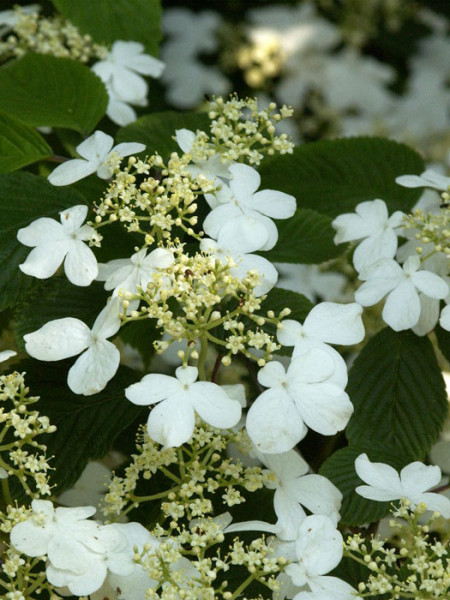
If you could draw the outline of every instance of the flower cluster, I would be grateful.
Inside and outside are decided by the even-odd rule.
[[[3,21],[2,17],[7,18],[9,25],[6,31],[7,38],[0,42],[0,56],[3,61],[13,57],[20,57],[29,52],[34,52],[42,54],[50,54],[57,57],[68,58],[86,63],[93,59],[104,58],[108,52],[107,47],[95,43],[89,35],[80,33],[77,27],[60,16],[46,17],[39,15],[39,5],[31,5],[27,7],[14,7],[10,14],[3,14],[8,11],[0,12],[0,27]]]
[[[359,583],[358,588],[361,597],[366,598],[387,594],[394,600],[406,597],[413,597],[419,600],[425,600],[435,598],[445,598],[450,591],[449,556],[448,552],[449,538],[440,540],[429,534],[439,514],[434,513],[424,525],[421,518],[427,508],[426,504],[413,505],[407,500],[403,500],[399,508],[391,511],[396,519],[389,521],[395,535],[390,543],[376,537],[365,539],[359,534],[349,536],[345,542],[344,555],[367,567],[367,579]]]
[[[38,442],[35,438],[42,434],[56,432],[56,427],[50,424],[48,417],[40,415],[38,411],[31,410],[31,406],[38,402],[39,397],[29,396],[29,390],[25,384],[24,373],[13,372],[7,375],[0,375],[0,421],[3,425],[0,435],[0,477],[3,481],[3,493],[7,501],[11,503],[8,480],[12,478],[17,478],[26,494],[32,497],[50,495],[50,487],[48,479],[48,471],[50,467],[45,456],[46,446]]]

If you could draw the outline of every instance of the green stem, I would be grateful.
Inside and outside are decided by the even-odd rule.
[[[240,596],[240,595],[256,577],[256,575],[255,574],[251,574],[235,591],[232,596],[229,600],[234,600]]]
[[[2,479],[2,489],[3,495],[5,500],[8,505],[12,505],[13,501],[10,492],[8,481],[7,479]]]
[[[163,498],[167,496],[172,492],[174,492],[178,490],[180,486],[176,486],[168,490],[153,495],[145,496],[137,496],[133,494],[129,496],[131,501],[140,503],[159,499]]]
[[[208,346],[208,340],[205,334],[200,337],[200,345],[201,343],[200,352],[197,368],[198,368],[199,380],[202,381],[206,381],[205,366],[206,359]]]

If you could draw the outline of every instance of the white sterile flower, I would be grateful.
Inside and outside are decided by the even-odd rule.
[[[107,179],[111,177],[113,173],[107,162],[113,153],[120,158],[144,151],[146,146],[140,143],[120,143],[114,147],[114,139],[109,135],[101,131],[96,131],[76,147],[76,151],[82,158],[69,160],[58,166],[48,177],[49,182],[53,185],[58,186],[63,186],[71,184],[96,172],[98,176],[103,179]]]
[[[259,272],[260,282],[254,289],[254,296],[260,296],[267,293],[276,283],[278,274],[272,263],[263,257],[251,253],[261,249],[267,239],[267,230],[259,221],[251,217],[246,216],[234,222],[230,221],[224,224],[219,233],[217,241],[207,238],[202,239],[200,246],[201,250],[208,253],[225,265],[230,257],[236,265],[231,268],[231,274],[241,280],[247,275],[248,271],[255,270]]]
[[[400,331],[413,327],[419,322],[421,307],[418,291],[431,298],[442,299],[448,295],[449,287],[443,279],[434,273],[424,270],[420,270],[420,257],[411,255],[405,262],[403,268],[393,259],[381,259],[360,273],[360,279],[366,282],[355,292],[355,300],[364,306],[374,305],[387,295],[386,301],[382,313],[383,320],[395,331]]]
[[[113,290],[113,296],[117,296],[120,290],[136,293],[138,286],[145,289],[147,285],[152,279],[153,274],[159,269],[166,269],[174,264],[174,258],[173,253],[168,250],[161,248],[156,248],[147,255],[147,249],[145,248],[130,256],[132,257],[128,259],[116,259],[108,262],[99,264],[99,274],[96,280],[105,281],[104,290]],[[138,299],[130,302],[129,311],[136,309],[139,304]]]
[[[367,485],[357,487],[355,491],[360,495],[371,500],[387,502],[404,498],[409,500],[413,508],[423,502],[429,510],[437,511],[445,518],[450,519],[450,500],[443,495],[426,491],[439,485],[441,478],[441,469],[437,466],[427,466],[419,462],[413,462],[404,467],[399,474],[393,467],[383,463],[372,463],[366,454],[360,454],[355,461],[355,470],[358,475]]]
[[[332,348],[327,344],[350,345],[357,344],[363,340],[365,334],[362,319],[362,308],[358,303],[342,304],[327,302],[322,302],[314,307],[307,316],[303,325],[296,321],[288,319],[282,321],[277,331],[278,341],[284,346],[294,346],[293,358],[312,348],[319,348],[327,353],[333,359],[335,368],[335,377],[340,376],[339,382],[344,388],[347,382],[347,368],[345,362],[337,351]]]
[[[265,484],[267,488],[275,490],[274,499],[274,509],[278,519],[277,525],[281,528],[278,534],[281,538],[286,539],[289,531],[296,531],[306,515],[301,505],[303,505],[314,514],[324,514],[329,516],[336,525],[340,517],[339,512],[342,500],[342,494],[330,481],[321,475],[307,474],[309,469],[308,465],[295,449],[285,453],[273,455],[262,455],[263,463],[275,474],[274,480]]]
[[[114,42],[107,58],[96,63],[92,66],[92,70],[96,73],[105,84],[109,84],[113,93],[126,102],[139,103],[147,96],[148,86],[142,75],[150,76],[154,78],[160,77],[164,68],[164,63],[150,55],[144,53],[144,46],[140,42],[119,40]]]
[[[355,213],[348,213],[340,215],[333,220],[332,225],[337,231],[333,241],[337,244],[345,242],[362,240],[357,247],[353,256],[353,261],[355,268],[358,272],[381,258],[393,258],[397,249],[398,241],[395,229],[401,226],[404,215],[401,211],[397,211],[389,218],[386,203],[382,200],[377,199],[358,204],[355,209]]]
[[[315,598],[318,593],[330,593],[335,600],[349,600],[354,598],[356,594],[355,590],[347,583],[335,577],[326,576],[326,574],[335,568],[342,559],[343,551],[343,537],[329,517],[322,515],[312,515],[305,518],[298,529],[295,547],[297,562],[293,562],[286,567],[286,572],[291,578],[294,585],[301,587],[308,585],[314,595],[309,597]],[[294,598],[302,598],[301,593]]]
[[[1,352],[0,353],[0,363],[8,360],[14,356],[18,355],[16,354],[18,353],[12,350],[6,350]]]
[[[415,175],[404,175],[400,176],[395,179],[396,183],[404,187],[412,188],[421,187],[426,187],[435,189],[441,191],[446,191],[450,186],[450,177],[446,177],[434,170],[428,169],[419,176]]]
[[[157,582],[149,577],[141,565],[132,562],[132,570],[126,574],[118,574],[117,569],[113,570],[108,564],[108,573],[104,585],[90,596],[91,600],[102,600],[109,597],[108,593],[114,593],[114,597],[120,600],[145,600],[145,593],[148,588],[153,588],[157,586]],[[126,538],[127,545],[126,550],[126,560],[128,564],[135,554],[134,549],[136,547],[138,552],[142,553],[146,544],[151,544],[151,553],[160,545],[160,541],[150,534],[147,529],[138,523],[133,522],[124,524],[116,523],[112,525]]]
[[[45,279],[53,276],[64,260],[64,269],[67,277],[71,283],[80,286],[88,286],[96,278],[98,271],[97,261],[93,252],[84,242],[90,240],[95,232],[91,226],[82,224],[87,216],[88,208],[84,205],[78,205],[61,212],[60,217],[61,223],[47,217],[39,218],[28,226],[18,230],[17,238],[23,245],[34,247],[23,264],[18,265],[22,272],[40,279]]]
[[[347,395],[342,389],[340,372],[336,374],[334,362],[327,352],[318,348],[313,348],[293,359],[286,373],[282,363],[275,361],[268,362],[258,373],[258,382],[268,389],[258,396],[248,412],[246,424],[248,435],[259,451],[269,454],[278,454],[292,449],[306,434],[307,426],[323,435],[332,435],[345,428],[353,411],[353,406]]]
[[[133,403],[139,405],[155,405],[150,413],[147,424],[148,432],[151,438],[167,447],[178,447],[189,440],[194,430],[196,412],[206,423],[218,428],[231,428],[239,421],[241,414],[241,406],[239,402],[231,399],[221,387],[211,382],[197,381],[198,371],[196,367],[185,366],[176,368],[176,377],[159,374],[148,374],[141,381],[126,388],[125,395]]]
[[[314,303],[320,300],[334,302],[341,301],[345,301],[346,297],[345,288],[348,282],[347,278],[344,274],[332,271],[322,271],[318,265],[279,263],[274,263],[275,268],[278,270],[279,276],[277,287],[294,291],[302,294],[312,302]]]
[[[113,298],[99,314],[91,330],[85,323],[78,319],[70,317],[50,321],[38,330],[24,336],[26,352],[32,357],[44,361],[57,361],[82,353],[68,372],[68,385],[75,394],[91,395],[103,390],[106,385],[116,372],[120,361],[120,354],[116,346],[106,339],[116,334],[120,327],[120,318],[119,314],[120,302],[118,298]]]
[[[106,486],[111,482],[111,471],[104,465],[97,461],[92,461],[87,464],[80,477],[76,482],[73,487],[62,492],[57,499],[58,503],[64,506],[78,506],[88,504],[94,506],[98,506],[106,492]]]
[[[89,566],[89,549],[100,548],[97,539],[100,528],[94,521],[86,520],[95,513],[95,507],[88,506],[69,508],[61,507],[55,509],[50,501],[44,500],[33,500],[31,504],[32,512],[29,518],[13,527],[11,533],[11,544],[19,551],[31,557],[43,556],[47,555],[50,562],[58,568],[64,569],[69,568],[76,572],[84,572]]]
[[[75,596],[87,596],[101,588],[109,571],[120,576],[126,576],[132,574],[134,569],[133,553],[129,551],[127,539],[115,524],[99,526],[96,536],[96,544],[90,546],[88,554],[89,564],[82,569],[75,569],[70,564],[65,567],[58,566],[52,559],[46,570],[47,577],[50,583],[57,587],[67,587]]]
[[[271,218],[286,219],[294,215],[296,208],[296,201],[294,197],[285,193],[274,190],[265,190],[257,191],[261,182],[261,178],[258,172],[253,168],[244,164],[235,164],[229,167],[231,179],[228,186],[224,185],[218,193],[205,195],[207,200],[214,195],[219,203],[206,218],[203,224],[204,231],[213,238],[217,238],[224,223],[231,222],[235,223],[244,216],[252,217],[262,223],[267,230],[268,238],[261,250],[269,250],[274,247],[278,239],[278,230]]]
[[[223,162],[221,153],[217,153],[204,160],[198,160],[190,164],[188,168],[189,172],[194,176],[202,174],[209,180],[213,181],[216,186],[223,186],[223,179],[227,180],[230,178],[229,169],[231,162]],[[192,131],[187,129],[180,129],[175,131],[175,139],[182,151],[187,154],[191,154],[197,134]],[[209,204],[213,209],[216,204],[213,205]]]

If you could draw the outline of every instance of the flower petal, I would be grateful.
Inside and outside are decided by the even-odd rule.
[[[411,328],[418,323],[420,316],[420,311],[421,307],[418,294],[411,280],[404,280],[388,295],[382,312],[382,316],[384,320],[390,327],[396,331],[400,331]]]
[[[296,208],[296,200],[293,196],[286,193],[274,190],[262,190],[254,194],[251,203],[251,207],[265,215],[271,218],[280,219],[286,219],[291,217],[295,214]]]
[[[151,412],[147,424],[148,432],[151,438],[165,447],[179,447],[190,439],[194,430],[195,422],[195,413],[193,407],[187,402],[185,402],[184,394],[172,396],[154,407]]]
[[[269,454],[278,454],[292,449],[306,434],[307,430],[296,408],[294,403],[284,391],[277,389],[270,389],[262,393],[251,406],[247,415],[246,426],[248,435],[259,451]]]
[[[97,164],[83,159],[73,159],[68,161],[67,161],[55,168],[48,177],[48,181],[55,186],[62,186],[69,185],[86,177],[94,173],[97,168]]]
[[[118,368],[120,360],[120,352],[112,343],[106,340],[98,340],[83,353],[77,360],[69,371],[68,376],[68,386],[75,394],[92,395],[101,391],[115,374]]]
[[[83,242],[76,240],[71,240],[68,246],[68,251],[64,263],[64,269],[67,277],[72,284],[79,286],[89,286],[97,276],[98,272],[98,267],[95,255],[91,249]]]
[[[405,497],[411,498],[428,490],[438,485],[441,479],[441,469],[437,466],[427,466],[420,462],[416,461],[409,464],[402,469],[400,473],[400,479]]]
[[[37,246],[45,242],[65,240],[67,239],[67,233],[60,223],[50,218],[44,217],[36,220],[31,223],[27,227],[19,229],[17,233],[17,238],[20,243],[32,247]]]
[[[29,253],[25,262],[19,265],[20,270],[24,273],[40,279],[46,279],[52,276],[57,270],[63,261],[68,250],[69,244],[67,238],[57,241],[52,240],[45,243],[41,243],[37,246]]]
[[[113,146],[114,142],[113,138],[109,135],[101,131],[97,130],[80,144],[76,148],[77,153],[92,164],[95,164],[94,172],[105,159]]]
[[[383,463],[372,463],[366,454],[360,454],[355,461],[355,469],[358,476],[366,483],[370,486],[360,486],[356,488],[357,493],[366,498],[384,501],[401,498],[403,490],[399,475],[393,467]]]
[[[60,360],[74,356],[78,354],[87,348],[91,342],[91,333],[86,324],[79,320],[71,317],[51,321],[46,324],[37,331],[24,335],[25,347],[28,354],[34,358],[44,361],[53,361]]]
[[[231,428],[237,424],[241,416],[241,406],[239,402],[231,399],[221,387],[213,383],[201,381],[193,384],[190,388],[188,394],[190,402],[196,411],[203,420],[214,427],[221,428]]]
[[[359,304],[355,303],[346,304],[346,305],[330,302],[322,302],[314,307],[305,319],[303,326],[307,335],[326,343],[344,345],[352,345],[361,342],[364,338],[365,332],[361,317],[363,310]]]

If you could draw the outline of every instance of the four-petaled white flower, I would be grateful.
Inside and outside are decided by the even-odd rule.
[[[362,307],[356,303],[351,303],[346,305],[330,302],[322,302],[314,307],[307,316],[303,325],[296,321],[288,319],[283,320],[277,330],[278,341],[284,346],[294,346],[292,357],[300,355],[312,348],[318,348],[326,352],[333,359],[335,370],[334,377],[337,378],[340,374],[340,380],[335,379],[343,388],[347,383],[347,367],[341,355],[328,344],[349,345],[357,344],[363,340],[365,333],[362,318]]]
[[[227,257],[233,259],[235,265],[231,269],[231,274],[241,280],[246,276],[248,271],[257,270],[260,277],[260,283],[255,287],[253,292],[256,297],[267,293],[276,283],[278,274],[272,263],[263,257],[251,253],[261,249],[267,239],[267,230],[259,221],[251,217],[245,216],[235,222],[230,221],[224,224],[219,233],[217,241],[207,238],[202,239],[200,246],[201,250],[210,254],[223,264],[227,264]]]
[[[427,466],[418,461],[410,463],[401,470],[399,474],[392,466],[382,463],[372,463],[366,454],[360,454],[355,461],[355,469],[359,477],[368,485],[358,486],[355,491],[365,498],[377,501],[391,501],[404,498],[409,500],[413,508],[423,502],[429,510],[438,512],[445,518],[450,519],[450,499],[443,495],[427,492],[432,488],[438,486],[441,480],[441,469],[437,466]]]
[[[382,313],[383,320],[395,331],[401,331],[412,327],[418,323],[420,317],[421,305],[418,291],[427,296],[437,299],[444,299],[449,294],[449,287],[443,279],[434,273],[424,270],[420,270],[420,257],[411,255],[405,262],[403,268],[393,259],[381,259],[363,271],[359,278],[366,282],[355,292],[355,300],[364,306],[374,305],[387,295],[386,301]]]
[[[129,108],[128,117],[124,106],[116,106],[117,101],[127,107],[127,103],[143,106],[147,104],[148,85],[142,75],[150,76],[154,78],[159,78],[164,69],[164,63],[150,55],[144,53],[144,46],[140,42],[119,40],[114,42],[106,59],[99,61],[93,65],[92,69],[106,85],[110,100],[107,111],[108,116],[115,122],[121,125],[126,125],[133,117],[134,112]]]
[[[323,435],[333,435],[345,428],[353,411],[353,406],[347,395],[342,389],[340,372],[336,374],[333,360],[323,349],[313,348],[303,354],[293,358],[286,373],[282,363],[275,361],[268,362],[258,373],[258,382],[268,389],[261,394],[251,406],[247,416],[246,427],[249,436],[259,451],[269,454],[278,454],[292,449],[306,434],[307,426]]]
[[[414,175],[404,175],[400,176],[395,179],[396,183],[404,187],[412,188],[421,187],[426,187],[438,190],[439,191],[446,191],[450,186],[450,177],[446,177],[435,171],[430,169],[423,172],[420,176]]]
[[[90,240],[95,232],[91,226],[82,224],[87,216],[88,208],[84,205],[77,205],[60,213],[61,224],[53,219],[45,217],[38,219],[25,228],[19,229],[17,235],[18,241],[27,246],[34,247],[25,262],[18,266],[26,274],[42,279],[50,278],[57,270],[63,261],[67,278],[74,284],[80,286],[88,286],[94,280],[98,273],[98,267],[96,258],[93,252],[84,242]]]
[[[271,218],[286,219],[294,215],[296,208],[296,201],[294,197],[285,193],[274,190],[265,190],[257,191],[261,182],[261,178],[258,172],[253,168],[244,164],[233,164],[229,169],[231,179],[228,186],[224,184],[216,195],[210,194],[205,195],[207,200],[215,195],[216,200],[213,205],[218,204],[206,218],[203,225],[205,232],[211,237],[217,239],[224,224],[229,222],[233,223],[245,216],[251,217],[260,222],[266,228],[268,235],[267,242],[259,249],[268,251],[274,247],[278,239],[278,230]]]
[[[355,209],[355,213],[348,213],[337,216],[332,223],[337,232],[333,240],[337,244],[344,242],[363,240],[358,244],[353,256],[353,264],[358,272],[382,258],[393,258],[397,249],[398,240],[395,228],[400,227],[404,216],[403,212],[397,211],[389,218],[385,202],[379,199],[358,204]]]
[[[357,593],[349,584],[338,578],[325,575],[340,563],[343,553],[343,537],[329,517],[322,515],[312,515],[305,518],[298,529],[295,545],[296,560],[287,566],[286,572],[291,578],[294,585],[302,588],[307,585],[314,594],[309,598],[320,598],[320,594],[330,594],[334,600],[353,600]],[[300,600],[309,597],[301,592],[294,597],[294,600]]]
[[[117,296],[120,290],[128,291],[135,294],[139,285],[144,290],[152,279],[153,274],[159,269],[166,269],[174,264],[174,258],[173,253],[166,249],[158,248],[152,251],[146,256],[147,249],[145,248],[132,255],[130,259],[116,259],[108,262],[99,264],[99,274],[96,280],[105,281],[104,289],[109,290],[113,290],[113,296]],[[128,311],[136,309],[139,304],[139,300],[131,300]]]
[[[288,539],[289,532],[296,531],[306,515],[301,505],[303,505],[314,514],[324,514],[329,516],[336,525],[340,517],[339,512],[342,500],[342,494],[330,481],[321,475],[313,474],[307,474],[309,469],[308,465],[295,449],[285,453],[274,455],[262,455],[262,459],[265,465],[274,473],[275,477],[273,481],[266,481],[265,486],[270,489],[274,489],[274,509],[278,518],[277,525],[280,529],[277,533],[281,539]]]
[[[63,186],[71,184],[96,172],[98,176],[103,179],[107,179],[111,177],[113,173],[109,165],[106,163],[113,153],[120,158],[144,151],[146,145],[139,143],[121,143],[113,147],[114,141],[111,136],[100,131],[96,131],[76,147],[76,151],[82,158],[69,160],[58,166],[48,177],[49,182],[55,186]]]
[[[29,355],[43,361],[55,361],[60,360],[81,354],[68,373],[68,386],[75,394],[91,395],[101,391],[115,374],[120,363],[120,353],[116,346],[106,339],[117,333],[120,327],[120,298],[113,298],[99,314],[91,330],[85,323],[78,319],[70,317],[50,321],[38,330],[24,336],[26,350]]]
[[[166,447],[178,447],[189,440],[194,430],[196,412],[206,423],[218,428],[230,428],[237,424],[241,415],[241,406],[239,402],[231,399],[221,387],[211,382],[197,381],[198,371],[196,367],[186,366],[176,368],[176,377],[159,374],[148,374],[141,381],[126,388],[125,395],[133,403],[139,405],[155,405],[150,413],[147,424],[149,436]]]

